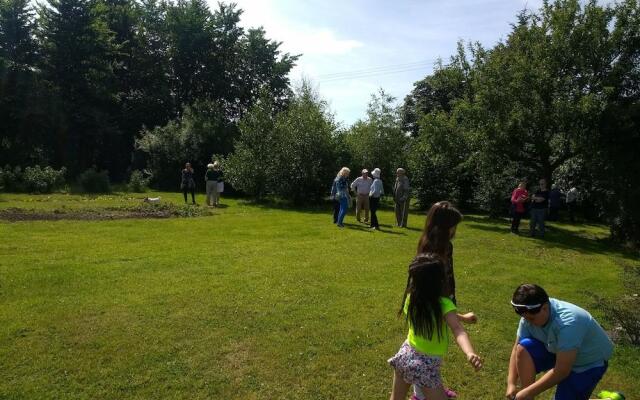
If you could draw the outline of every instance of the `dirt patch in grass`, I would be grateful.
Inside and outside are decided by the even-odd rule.
[[[57,209],[50,211],[16,208],[0,209],[0,220],[12,222],[29,221],[85,220],[101,220],[134,219],[185,217],[194,217],[211,215],[210,211],[204,208],[190,205],[178,206],[171,204],[143,204],[143,205],[131,207],[112,207],[92,209]]]

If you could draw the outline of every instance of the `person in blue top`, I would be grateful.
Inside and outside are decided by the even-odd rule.
[[[573,304],[549,297],[543,288],[535,284],[523,284],[518,287],[513,295],[511,304],[517,314],[521,316],[516,339],[510,359],[507,382],[506,399],[529,400],[547,390],[556,387],[554,400],[587,400],[606,371],[613,352],[613,344],[597,321],[585,310]],[[547,372],[536,381],[536,374],[543,371]]]
[[[349,189],[349,185],[348,178],[350,174],[350,169],[344,166],[339,172],[334,180],[335,184],[335,199],[339,201],[340,206],[337,223],[336,221],[337,226],[341,228],[344,227],[343,221],[347,213],[350,201]]]

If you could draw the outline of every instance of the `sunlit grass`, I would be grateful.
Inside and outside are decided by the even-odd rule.
[[[223,198],[224,208],[212,210],[213,216],[152,220],[0,222],[0,399],[290,399],[383,399],[388,397],[392,372],[386,361],[402,343],[407,330],[396,314],[406,280],[406,268],[415,250],[424,217],[417,213],[410,215],[409,229],[391,228],[392,211],[380,211],[383,232],[371,232],[348,216],[346,229],[337,229],[331,222],[330,210],[271,208]],[[510,348],[514,340],[517,318],[507,303],[516,285],[533,280],[546,288],[551,295],[589,308],[599,317],[588,291],[612,297],[621,287],[618,278],[621,262],[637,262],[599,238],[606,236],[605,227],[554,225],[544,241],[510,235],[506,223],[468,215],[455,238],[455,265],[460,309],[476,311],[481,322],[468,328],[473,342],[486,361],[484,371],[474,374],[457,348],[451,347],[443,373],[446,383],[458,391],[461,399],[497,399],[502,397]],[[146,195],[119,194],[89,198],[72,195],[33,196],[0,194],[0,209],[13,207],[46,211],[136,205]],[[624,391],[628,398],[640,398],[640,350],[619,346],[600,388]],[[160,193],[164,201],[182,203],[181,194]]]

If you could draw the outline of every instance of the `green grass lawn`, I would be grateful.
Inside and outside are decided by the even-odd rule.
[[[392,371],[385,361],[396,352],[406,335],[406,327],[396,316],[406,280],[406,268],[414,253],[425,216],[420,213],[410,214],[408,229],[392,228],[392,211],[383,209],[379,214],[383,232],[371,232],[348,216],[346,229],[337,229],[331,222],[329,206],[322,209],[267,208],[239,200],[223,199],[225,208],[215,209],[210,216],[191,218],[64,221],[0,222],[0,399],[386,399],[390,390]],[[545,241],[510,235],[506,221],[489,220],[480,216],[467,216],[457,232],[454,257],[460,310],[477,312],[480,322],[467,329],[478,352],[485,358],[485,369],[475,374],[456,345],[451,346],[443,371],[444,380],[464,399],[502,399],[508,361],[518,319],[508,303],[516,285],[530,280],[544,286],[551,295],[583,306],[601,318],[588,291],[611,297],[621,290],[620,265],[639,261],[601,240],[607,230],[600,226],[552,224]],[[17,208],[46,211],[137,205],[144,195],[119,194],[92,198],[69,195],[34,196],[1,194],[0,209]],[[629,399],[640,399],[640,349],[619,345],[599,389],[623,390]],[[181,194],[162,193],[163,201],[181,203]]]

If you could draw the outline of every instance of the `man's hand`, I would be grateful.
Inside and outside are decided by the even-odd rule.
[[[515,399],[515,397],[518,391],[516,385],[514,384],[508,384],[507,387],[505,395],[505,397],[507,400],[511,400]]]
[[[527,390],[526,388],[516,393],[514,399],[517,400],[533,400],[534,398]]]

